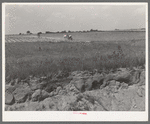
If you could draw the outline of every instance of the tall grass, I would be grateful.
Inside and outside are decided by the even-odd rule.
[[[127,67],[140,66],[144,64],[145,64],[145,51],[144,53],[145,48],[138,46],[130,46],[130,44],[123,43],[117,44],[113,42],[98,42],[84,43],[86,42],[80,43],[74,43],[64,42],[54,43],[50,42],[50,43],[45,42],[41,43],[38,42],[34,43],[28,43],[22,42],[24,43],[6,43],[6,76],[10,76],[10,78],[21,78],[21,79],[25,78],[30,75],[41,76],[48,75],[53,73],[57,73],[60,70],[69,72],[77,70],[87,70],[91,71],[94,69],[103,70],[107,70],[114,69],[120,67]],[[41,50],[39,50],[39,47],[41,47]]]

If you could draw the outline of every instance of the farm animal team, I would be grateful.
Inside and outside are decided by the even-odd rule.
[[[64,38],[70,40],[72,40],[73,39],[71,35],[66,34],[65,36],[64,34]]]
[[[67,34],[63,36],[65,39],[72,40],[73,39],[71,35]],[[40,33],[37,34],[38,38],[40,38]]]

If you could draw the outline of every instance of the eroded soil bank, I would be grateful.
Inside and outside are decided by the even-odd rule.
[[[24,80],[20,80],[16,79],[12,80],[6,80],[5,93],[5,110],[8,111],[144,111],[145,109],[145,68],[136,68],[131,69],[123,68],[118,68],[117,70],[109,72],[110,73],[99,72],[99,70],[94,70],[93,72],[85,71],[75,71],[71,73],[67,73],[60,71],[56,75],[52,75],[45,77],[36,77],[30,76]]]

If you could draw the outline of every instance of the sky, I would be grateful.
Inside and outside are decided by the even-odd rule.
[[[50,31],[52,32],[68,30],[73,31],[80,31],[93,29],[102,30],[126,29],[128,29],[145,28],[146,24],[146,5],[141,4],[137,5],[102,5],[98,4],[92,5],[90,3],[85,5],[86,4],[74,5],[72,4],[68,5],[62,4],[56,5],[30,4],[26,5],[20,4],[7,4],[5,7],[5,34],[13,34],[26,33],[28,30],[33,33]]]

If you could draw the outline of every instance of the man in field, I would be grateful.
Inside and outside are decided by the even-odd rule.
[[[71,40],[72,40],[72,36],[70,34],[68,39]]]

